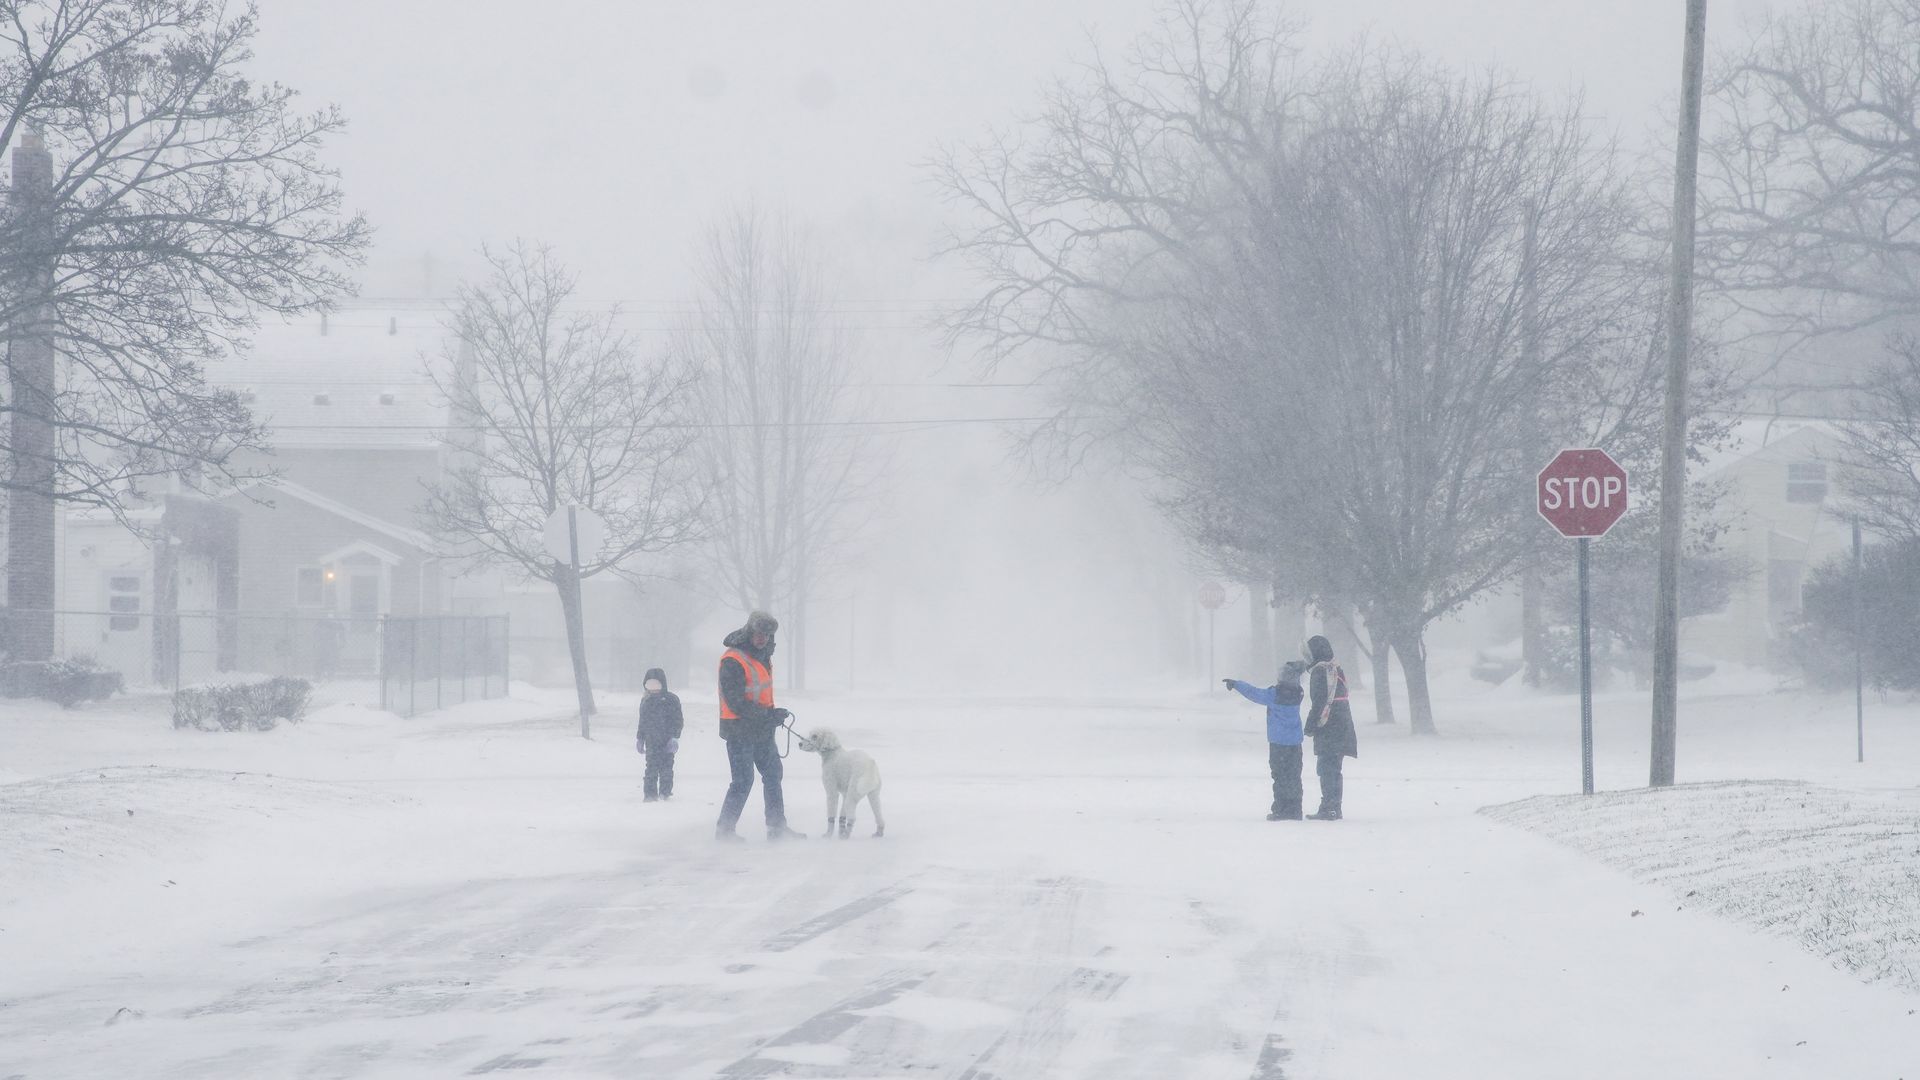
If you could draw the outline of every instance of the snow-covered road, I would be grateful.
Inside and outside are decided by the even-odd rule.
[[[805,702],[803,723],[829,723],[878,758],[887,779],[888,839],[770,845],[759,839],[757,792],[736,847],[709,840],[725,759],[695,704],[673,803],[642,806],[628,723],[607,718],[602,741],[582,743],[537,700],[407,723],[332,711],[303,727],[262,736],[179,734],[124,720],[111,749],[61,734],[75,720],[4,714],[12,774],[66,778],[0,786],[14,847],[0,898],[0,1077],[370,1077],[481,1074],[647,1077],[1349,1077],[1912,1077],[1920,1074],[1920,998],[1847,975],[1793,943],[1712,916],[1576,852],[1473,811],[1578,782],[1559,703],[1483,703],[1440,741],[1363,729],[1343,823],[1265,823],[1264,753],[1254,712],[1227,702]],[[1749,705],[1728,704],[1682,748],[1747,774],[1912,787],[1913,757],[1850,773],[1811,727],[1756,748]],[[1634,708],[1603,705],[1603,785],[1634,781]],[[817,762],[795,752],[788,787],[795,826],[819,834]]]

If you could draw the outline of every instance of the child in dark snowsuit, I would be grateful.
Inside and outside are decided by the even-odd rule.
[[[644,801],[649,802],[672,798],[674,778],[673,768],[679,740],[684,728],[682,706],[678,697],[668,690],[663,669],[650,669],[645,676],[646,695],[641,702],[635,748],[645,756]]]
[[[1232,679],[1224,680],[1226,687],[1267,708],[1267,730],[1273,798],[1267,821],[1301,820],[1303,816],[1302,797],[1302,752],[1303,736],[1300,706],[1304,693],[1299,679],[1306,665],[1299,662],[1290,662],[1282,668],[1277,684],[1263,689]]]

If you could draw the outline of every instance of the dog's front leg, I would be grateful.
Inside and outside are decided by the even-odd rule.
[[[839,824],[839,835],[842,840],[850,838],[854,823],[860,796],[849,791],[843,799],[842,814]]]
[[[841,800],[841,794],[830,778],[823,776],[823,787],[825,794],[827,817],[827,825],[821,839],[832,839],[835,833],[838,817],[838,805]]]
[[[873,835],[874,839],[884,837],[885,825],[878,789],[867,794],[867,800],[873,813],[876,823],[876,829]]]

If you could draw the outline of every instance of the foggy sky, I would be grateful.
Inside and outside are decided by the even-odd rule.
[[[947,269],[922,266],[937,210],[916,168],[938,140],[964,139],[1030,111],[1039,88],[1096,39],[1110,48],[1135,38],[1162,6],[1155,0],[724,0],[715,3],[455,0],[262,0],[259,72],[345,108],[352,128],[328,155],[343,168],[351,203],[369,213],[379,231],[367,293],[418,292],[425,252],[436,256],[435,292],[443,290],[480,240],[537,235],[577,266],[594,296],[637,302],[680,297],[682,268],[700,222],[747,198],[794,209],[834,237],[852,297],[943,296],[958,286]],[[1658,110],[1675,99],[1683,2],[1668,0],[1295,0],[1316,44],[1342,44],[1361,34],[1412,45],[1462,66],[1500,65],[1551,93],[1585,85],[1590,109],[1634,142],[1660,131]],[[1737,40],[1741,21],[1766,7],[1760,0],[1716,0],[1709,23],[1713,42]]]
[[[964,382],[977,374],[964,363],[948,365],[927,323],[931,313],[969,288],[961,266],[929,261],[942,210],[919,167],[941,141],[967,140],[1033,112],[1041,89],[1096,42],[1118,50],[1150,26],[1160,0],[931,0],[507,3],[491,0],[264,0],[257,70],[347,112],[351,129],[326,153],[343,170],[349,204],[368,213],[378,231],[363,296],[446,294],[484,241],[541,238],[581,274],[584,297],[625,303],[648,334],[665,334],[689,292],[684,271],[703,224],[750,199],[808,221],[825,245],[867,367],[883,383]],[[863,671],[907,662],[923,678],[1034,690],[1058,681],[1063,669],[1116,686],[1166,675],[1169,651],[1205,670],[1190,560],[1135,487],[1109,475],[1050,490],[1026,485],[994,424],[886,435],[896,461],[895,489],[860,545],[859,570],[831,584],[814,614],[823,635],[811,652],[820,684],[849,668],[843,642],[860,626]],[[1467,67],[1499,65],[1552,95],[1585,85],[1588,109],[1633,145],[1664,142],[1663,112],[1676,99],[1683,0],[1300,0],[1291,10],[1310,20],[1310,46],[1340,47],[1362,32]],[[1022,391],[886,386],[868,395],[883,417],[1010,416],[1037,411]],[[1735,41],[1757,0],[1715,0],[1712,39]],[[1224,633],[1245,634],[1243,614]]]

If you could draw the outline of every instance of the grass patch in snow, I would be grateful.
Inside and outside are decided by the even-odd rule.
[[[1920,992],[1920,797],[1833,790],[1796,781],[1715,783],[1578,796],[1544,796],[1482,809],[1488,817],[1546,835],[1645,881],[1668,888],[1684,902],[1790,938],[1859,977]]]

